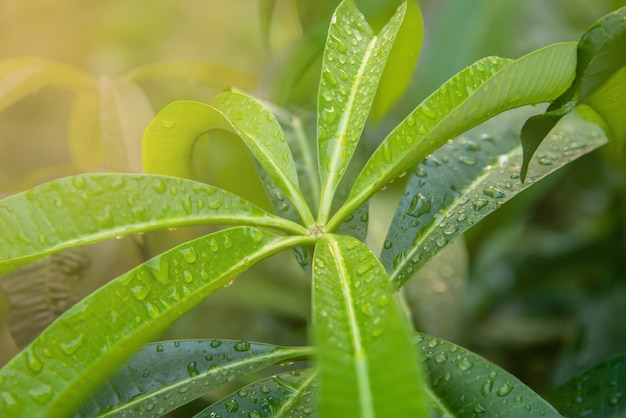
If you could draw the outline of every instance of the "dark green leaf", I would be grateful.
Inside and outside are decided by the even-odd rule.
[[[311,348],[286,348],[265,344],[226,340],[185,340],[181,341],[166,341],[145,345],[119,369],[86,401],[77,413],[78,417],[92,417],[103,413],[106,417],[153,415],[163,415],[216,388],[231,382],[240,377],[250,374],[274,364],[311,355]]]
[[[279,418],[316,417],[317,400],[314,391],[314,382],[315,374],[313,370],[300,370],[286,373],[253,383],[224,398],[195,416],[195,418],[205,417],[209,418],[218,417],[243,417],[259,418],[270,417]]]
[[[522,151],[519,136],[519,129],[532,110],[526,108],[507,113],[473,129],[440,149],[424,160],[412,171],[389,231],[380,259],[390,273],[393,282],[398,288],[440,249],[515,195],[567,163],[605,143],[606,139],[598,125],[583,120],[576,110],[566,116],[539,149],[539,157],[536,166],[532,166],[526,183],[521,183],[519,177]]]
[[[423,353],[423,365],[430,387],[429,395],[432,407],[441,417],[482,417],[489,418],[512,417],[516,418],[527,417],[562,417],[559,413],[547,402],[514,376],[487,360],[459,346],[432,336],[418,335],[417,342]]]

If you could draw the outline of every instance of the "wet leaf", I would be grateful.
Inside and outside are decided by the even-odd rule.
[[[385,63],[403,19],[407,4],[401,5],[393,17],[377,35],[371,28],[365,18],[351,1],[345,1],[340,4],[332,18],[324,53],[317,108],[318,120],[318,155],[321,184],[321,195],[318,219],[319,224],[325,224],[329,218],[337,187],[348,166],[357,146],[375,96],[380,78],[385,67]]]
[[[393,294],[393,289],[382,266],[365,245],[354,238],[327,234],[322,237],[316,247],[313,263],[313,335],[319,351],[318,360],[320,383],[320,416],[358,417],[369,416],[426,416],[426,407],[421,373],[409,332],[409,327]]]
[[[417,338],[417,342],[422,351],[423,365],[430,387],[429,396],[432,409],[438,412],[437,416],[463,417],[468,416],[479,417],[561,417],[561,415],[546,401],[515,377],[496,365],[463,348],[438,338],[421,334]]]
[[[372,155],[353,187],[349,199],[329,224],[331,228],[348,213],[405,171],[441,146],[448,140],[506,110],[528,104],[552,100],[563,92],[570,84],[574,76],[575,66],[575,43],[560,43],[535,51],[514,61],[495,57],[488,57],[478,61],[454,76],[408,115],[406,119],[392,131]]]
[[[154,258],[119,277],[85,298],[63,314],[23,351],[0,370],[0,415],[7,417],[26,416],[67,416],[79,407],[91,391],[96,389],[110,373],[143,344],[154,338],[190,309],[257,262],[292,245],[302,244],[303,239],[282,237],[250,227],[236,227],[223,230],[183,244]]]
[[[196,415],[197,418],[204,417],[268,417],[281,418],[316,417],[316,397],[314,391],[314,382],[315,374],[313,370],[300,370],[288,373],[284,373],[248,385],[233,393]]]
[[[311,354],[311,348],[287,348],[253,342],[226,340],[184,340],[182,341],[164,341],[145,345],[139,350],[100,387],[81,407],[75,417],[90,417],[104,414],[108,417],[135,415],[163,415],[217,388],[244,376],[278,363],[303,357]],[[162,367],[166,363],[168,367]]]
[[[606,140],[600,127],[581,118],[575,111],[565,117],[540,148],[537,163],[532,166],[526,183],[521,183],[519,177],[522,149],[519,138],[519,129],[533,110],[525,108],[502,115],[479,126],[446,145],[424,160],[412,170],[386,239],[386,244],[381,253],[381,261],[388,271],[395,286],[400,287],[428,260],[451,241],[520,192],[562,166],[604,144]]]
[[[609,418],[623,417],[626,412],[626,400],[624,394],[626,390],[626,359],[624,355],[619,355],[597,364],[555,389],[547,398],[565,417],[576,417],[595,416]]]
[[[296,227],[303,234],[306,230],[280,218],[275,217],[233,194],[204,184],[184,179],[153,175],[119,174],[87,174],[59,179],[8,197],[0,201],[0,274],[6,273],[22,265],[52,253],[93,242],[128,234],[187,225],[214,224],[252,224],[276,227],[289,224]]]

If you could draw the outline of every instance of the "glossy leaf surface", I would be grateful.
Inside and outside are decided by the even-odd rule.
[[[190,225],[213,224],[252,224],[276,227],[291,225],[295,231],[306,232],[303,228],[289,222],[273,216],[233,194],[204,184],[185,179],[153,175],[119,174],[86,174],[61,179],[37,186],[25,192],[10,196],[0,201],[0,274],[10,271],[26,263],[58,251],[114,237],[151,230]]]
[[[183,244],[146,262],[105,285],[69,309],[51,325],[29,346],[0,370],[0,415],[4,417],[41,416],[66,416],[78,409],[91,390],[96,389],[107,376],[139,347],[156,336],[186,312],[258,261],[292,245],[302,244],[302,239],[281,237],[249,227],[237,227],[220,231]]]
[[[380,78],[384,69],[387,58],[403,19],[407,4],[401,5],[396,13],[385,27],[377,35],[370,27],[365,18],[351,1],[343,1],[337,9],[332,19],[325,48],[318,99],[318,157],[322,191],[318,219],[321,224],[325,224],[328,219],[336,189],[350,161],[358,143],[374,99]]]
[[[250,374],[274,364],[311,354],[310,348],[286,348],[252,342],[227,340],[185,340],[181,341],[164,341],[145,345],[139,350],[98,389],[79,410],[76,417],[90,417],[105,413],[109,417],[134,415],[163,415],[216,388],[231,382],[240,377]]]
[[[611,358],[596,365],[576,376],[564,384],[556,388],[547,398],[565,417],[588,417],[595,416],[609,418],[623,417],[626,412],[626,399],[624,395],[626,388],[626,357],[622,355]]]
[[[365,245],[354,238],[344,236],[326,235],[321,238],[316,247],[313,263],[313,333],[318,349],[318,365],[320,377],[320,416],[358,417],[391,416],[425,416],[426,406],[421,373],[406,321],[393,295],[393,289],[382,266]]]
[[[231,394],[195,416],[196,418],[205,417],[209,418],[218,417],[267,417],[282,418],[317,417],[316,408],[317,404],[314,392],[314,382],[315,374],[313,370],[300,370],[287,373],[283,373],[273,377],[255,382]]]
[[[576,45],[572,43],[560,43],[535,51],[514,61],[493,57],[485,58],[473,64],[453,77],[422,103],[397,127],[387,137],[372,155],[353,187],[348,201],[330,222],[332,226],[382,187],[441,146],[449,139],[454,137],[503,111],[524,105],[552,100],[565,91],[574,78]]]
[[[429,395],[434,416],[443,417],[529,417],[562,417],[559,413],[547,402],[514,376],[494,364],[459,346],[432,336],[420,335],[416,339],[422,353],[424,371],[427,376],[430,388]]]
[[[410,177],[388,233],[380,259],[389,272],[395,286],[400,287],[416,271],[440,249],[515,195],[567,163],[606,143],[606,139],[600,127],[583,119],[575,112],[568,115],[540,148],[537,163],[532,166],[526,183],[521,183],[519,177],[522,149],[519,138],[519,130],[528,116],[534,111],[529,108],[524,108],[501,115],[470,131],[433,153],[431,157],[425,159],[410,173]]]

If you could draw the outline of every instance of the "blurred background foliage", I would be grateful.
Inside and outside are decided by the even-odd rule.
[[[8,194],[55,177],[84,171],[138,169],[140,162],[130,152],[120,155],[100,149],[139,143],[147,119],[171,100],[188,99],[207,101],[221,89],[232,85],[300,113],[313,112],[326,27],[337,0],[220,0],[154,1],[4,0],[0,4],[0,65],[25,56],[71,66],[91,79],[99,97],[91,112],[80,106],[86,116],[100,125],[83,153],[89,161],[77,160],[71,140],[74,92],[56,88],[30,89],[0,111],[0,194]],[[570,165],[511,201],[426,266],[421,277],[411,281],[404,292],[418,329],[448,338],[495,361],[538,390],[545,391],[600,360],[626,350],[626,336],[620,323],[626,312],[626,166],[623,156],[606,146]],[[554,42],[575,41],[594,20],[626,3],[622,0],[422,0],[425,46],[406,94],[379,123],[372,123],[366,134],[367,145],[373,148],[396,123],[448,77],[487,54],[514,57]],[[165,231],[93,245],[82,254],[70,254],[15,273],[13,279],[0,282],[0,304],[6,308],[7,294],[13,310],[0,309],[0,364],[31,339],[64,306],[153,255],[210,229]],[[309,307],[308,279],[290,254],[281,254],[249,272],[176,323],[164,338],[243,338],[277,344],[305,344]],[[254,168],[241,145],[218,132],[198,145],[198,177],[243,195],[267,208],[259,183],[251,180]],[[398,189],[392,187],[373,201],[368,238],[374,247],[381,244]],[[379,25],[394,1],[358,0],[374,26]],[[20,82],[0,78],[0,104]],[[185,61],[176,71],[165,71],[149,64]],[[419,294],[441,295],[435,306]],[[33,287],[19,285],[23,278],[32,279]],[[30,335],[24,328],[24,323],[31,323]],[[106,100],[114,104],[104,113]]]

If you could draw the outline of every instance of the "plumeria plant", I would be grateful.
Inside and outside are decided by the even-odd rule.
[[[398,291],[442,248],[512,197],[564,165],[610,141],[619,144],[626,135],[624,120],[626,77],[624,43],[626,8],[610,14],[588,30],[579,42],[556,43],[513,60],[491,56],[475,62],[450,79],[406,116],[365,160],[360,158],[360,139],[373,104],[390,99],[377,89],[403,70],[397,48],[405,44],[411,26],[422,19],[414,1],[401,1],[391,19],[375,32],[352,0],[344,0],[333,14],[325,45],[317,103],[317,134],[311,138],[300,117],[236,90],[222,92],[210,104],[188,101],[173,102],[158,113],[144,132],[142,153],[144,174],[110,173],[82,174],[55,180],[0,200],[0,275],[59,251],[119,236],[182,226],[221,225],[222,229],[172,248],[114,279],[73,306],[0,370],[0,417],[162,416],[213,390],[280,363],[297,362],[301,367],[247,384],[198,413],[197,417],[442,417],[486,416],[537,417],[584,416],[589,410],[603,417],[625,409],[624,397],[612,396],[626,387],[621,376],[607,392],[596,385],[611,368],[605,363],[553,392],[549,402],[502,368],[455,344],[413,330]],[[172,323],[259,261],[290,249],[311,277],[310,346],[286,347],[240,339],[153,341]],[[192,157],[197,140],[212,130],[225,130],[241,138],[256,161],[265,190],[276,210],[273,214],[228,191],[194,180]],[[400,177],[406,183],[381,250],[366,245],[370,198]],[[527,106],[552,102],[545,114],[541,106]]]

